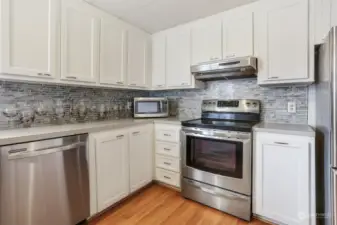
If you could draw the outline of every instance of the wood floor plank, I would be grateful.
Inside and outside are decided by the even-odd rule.
[[[132,197],[89,223],[89,225],[268,225],[262,221],[254,220],[249,223],[219,211],[181,197],[180,193],[165,187],[157,185],[152,185],[152,186],[144,190],[140,193]]]

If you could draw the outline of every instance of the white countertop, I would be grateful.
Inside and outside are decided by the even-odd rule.
[[[256,132],[262,132],[277,133],[282,134],[297,135],[302,136],[315,137],[315,132],[313,128],[308,125],[288,124],[268,123],[263,122],[254,126],[253,130]]]
[[[163,123],[167,124],[180,125],[181,121],[177,118],[161,118],[159,119],[124,119],[112,121],[92,122],[75,124],[55,125],[39,127],[25,128],[6,130],[0,131],[0,146],[33,141],[58,137],[75,135],[80,134],[94,132],[98,132],[113,129],[117,129],[129,127],[137,125],[153,123]]]

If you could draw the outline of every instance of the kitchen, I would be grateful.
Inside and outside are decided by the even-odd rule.
[[[334,38],[337,21],[337,0],[265,0],[215,1],[211,4],[204,0],[167,1],[47,0],[1,0],[0,31],[0,112],[0,225],[54,224],[73,225],[83,222],[96,225],[115,224],[337,224],[334,147],[335,143],[334,132],[334,86],[334,62]]]

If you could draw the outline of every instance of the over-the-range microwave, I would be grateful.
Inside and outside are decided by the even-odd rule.
[[[154,98],[143,97],[139,98],[134,98],[134,118],[149,118],[168,117],[169,115],[169,110],[168,99],[166,98],[160,98],[156,97]]]

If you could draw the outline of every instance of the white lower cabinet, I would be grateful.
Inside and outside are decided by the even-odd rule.
[[[99,212],[114,204],[129,194],[129,167],[128,144],[128,134],[126,130],[122,130],[118,131],[114,131],[101,133],[96,136],[95,144],[96,168],[97,192],[97,208]]]
[[[315,165],[314,138],[310,137],[279,134],[273,134],[261,132],[257,132],[255,142],[254,162],[253,201],[253,213],[277,224],[300,225],[315,225]]]
[[[92,216],[108,208],[126,197],[131,193],[136,191],[145,186],[152,181],[154,176],[153,167],[154,156],[153,145],[153,124],[146,124],[133,127],[126,129],[117,129],[105,132],[93,133],[89,135],[89,150],[88,154],[90,183],[90,199],[91,203],[90,207]]]
[[[133,192],[143,187],[152,181],[153,177],[153,159],[154,161],[153,152],[153,125],[147,125],[145,126],[141,126],[133,128],[129,130],[129,140],[130,162],[130,191]]]
[[[180,188],[180,170],[181,166],[180,165],[180,135],[179,137],[181,126],[179,125],[157,124],[155,126],[155,151],[156,155],[155,159],[156,165],[155,179],[160,182],[179,188]]]

